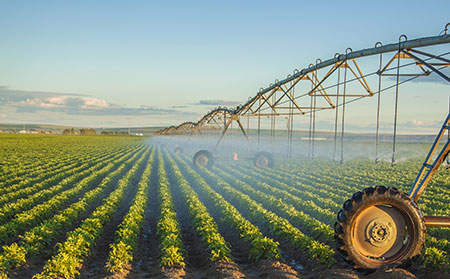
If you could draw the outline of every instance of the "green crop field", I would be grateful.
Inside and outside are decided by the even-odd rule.
[[[341,163],[325,158],[310,159],[299,157],[292,159],[277,156],[274,168],[260,169],[245,161],[229,162],[218,162],[211,168],[194,168],[191,153],[174,154],[171,146],[154,144],[149,138],[127,137],[76,136],[48,135],[0,135],[0,239],[2,247],[0,253],[0,278],[243,278],[353,278],[374,276],[356,272],[338,254],[334,237],[335,216],[346,200],[365,188],[380,185],[392,187],[408,192],[424,159],[412,158],[399,163],[394,167],[384,162],[374,164],[372,160],[357,158]],[[432,275],[437,278],[447,278],[450,267],[450,229],[428,227],[425,247],[413,266],[404,270],[420,276]],[[437,173],[418,203],[424,215],[450,216],[450,178],[446,169],[442,168]],[[386,278],[396,271],[386,271],[379,276]]]

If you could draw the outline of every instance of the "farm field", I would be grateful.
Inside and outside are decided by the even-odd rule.
[[[276,157],[276,165],[270,169],[258,169],[249,162],[218,162],[210,169],[193,167],[191,153],[174,154],[172,146],[153,144],[149,138],[125,137],[26,135],[0,135],[0,278],[259,278],[416,278],[448,278],[450,267],[450,229],[428,228],[425,247],[412,266],[366,274],[356,272],[336,253],[333,227],[342,204],[356,192],[375,185],[392,186],[408,192],[422,163],[422,158],[412,158],[399,163],[394,167],[387,163],[374,164],[371,160],[358,158],[347,161],[343,164],[324,158],[309,159],[300,157],[292,158]],[[447,170],[442,168],[437,173],[418,203],[425,215],[450,216],[450,177]]]

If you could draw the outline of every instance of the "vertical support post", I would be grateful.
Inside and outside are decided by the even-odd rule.
[[[289,112],[288,131],[289,131],[288,138],[288,157],[290,158],[292,157],[292,153],[293,135],[293,117],[294,119],[293,110],[294,110],[293,107],[292,101],[290,103]],[[294,99],[294,87],[292,87],[291,92],[287,93],[291,95],[292,100],[295,100]]]
[[[313,116],[313,123],[312,140],[312,157],[314,160],[315,156],[315,136],[316,112],[316,98],[314,95],[313,99],[314,98]]]
[[[398,110],[398,105],[399,85],[399,81],[400,61],[400,55],[401,51],[400,46],[400,40],[399,42],[399,47],[397,56],[397,65],[396,78],[395,97],[395,102],[394,121],[393,141],[393,144],[391,164],[393,167],[396,163],[395,160],[396,142],[397,126],[397,122],[398,114],[397,116]]]
[[[258,151],[259,153],[260,147],[260,138],[261,122],[261,109],[258,110],[258,125],[257,132],[258,146],[257,144]],[[261,98],[259,98],[259,108],[261,107]]]
[[[348,68],[347,61],[345,63],[344,74],[343,93],[342,115],[341,135],[341,154],[340,163],[342,164],[344,161],[344,147],[345,127],[345,118],[346,98],[346,94],[347,74],[347,66]]]
[[[271,128],[271,136],[272,152],[274,152],[275,146],[275,128],[276,130],[275,123],[275,112],[272,108]],[[272,96],[272,103],[273,105],[276,101],[276,91]]]
[[[313,115],[312,114],[313,100],[313,96],[311,96],[311,102],[310,107],[311,111],[310,112],[310,117],[309,134],[309,141],[308,156],[311,160],[312,156],[311,148],[312,144],[312,119]]]
[[[334,143],[333,156],[333,160],[336,160],[337,143],[338,125],[338,119],[339,103],[340,85],[340,66],[339,66],[337,75],[338,77],[336,96],[335,120],[334,135]]]
[[[377,95],[378,93],[377,99],[378,97],[377,104],[377,115],[376,134],[376,146],[375,163],[378,163],[379,161],[379,156],[378,158],[379,150],[379,137],[380,117],[380,113],[381,93],[381,80],[382,76],[381,72],[382,68],[382,54],[380,54],[380,65],[378,73],[379,77],[378,84],[378,90]]]
[[[247,134],[249,134],[249,130],[250,120],[250,114],[247,114]]]

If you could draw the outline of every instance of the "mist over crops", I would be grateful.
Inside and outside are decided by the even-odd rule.
[[[376,143],[374,135],[366,138],[361,139],[349,137],[344,139],[343,148],[342,153],[342,143],[339,136],[335,142],[334,136],[324,137],[316,136],[314,142],[307,136],[294,138],[291,145],[287,137],[278,136],[274,138],[267,135],[262,135],[258,141],[258,136],[250,136],[247,140],[242,134],[226,135],[217,146],[221,134],[214,135],[172,136],[155,137],[151,139],[152,142],[165,144],[174,150],[178,146],[192,155],[199,150],[207,150],[213,152],[216,147],[215,155],[222,157],[232,157],[235,152],[242,158],[253,157],[258,151],[267,151],[277,156],[289,158],[291,157],[308,158],[326,158],[338,161],[359,158],[371,160],[375,160],[376,156]],[[395,149],[395,161],[398,162],[404,161],[412,158],[416,159],[425,158],[431,145],[429,137],[423,137],[418,139],[412,136],[408,137],[404,136],[401,140],[397,142]],[[393,148],[392,137],[384,136],[380,138],[378,148],[378,157],[379,161],[391,162],[393,153]]]

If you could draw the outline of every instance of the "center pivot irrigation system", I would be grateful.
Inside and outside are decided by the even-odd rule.
[[[403,34],[397,43],[384,45],[378,41],[373,48],[353,51],[349,47],[344,54],[336,53],[334,58],[324,61],[317,59],[315,63],[301,70],[296,70],[281,81],[277,80],[267,88],[261,90],[244,104],[233,109],[218,108],[208,113],[196,123],[188,122],[158,131],[154,135],[187,135],[219,133],[219,138],[212,152],[205,150],[198,151],[194,157],[194,165],[209,167],[215,159],[213,155],[232,123],[236,122],[241,133],[248,139],[248,126],[246,131],[241,120],[245,118],[257,117],[257,129],[258,151],[261,134],[261,117],[268,117],[271,121],[271,136],[275,136],[275,117],[282,116],[288,120],[288,149],[292,148],[293,116],[309,115],[309,156],[313,159],[316,128],[316,111],[335,110],[334,143],[333,156],[336,160],[340,140],[340,161],[343,163],[345,126],[345,110],[348,103],[370,97],[377,96],[376,137],[376,161],[378,163],[381,93],[390,90],[395,91],[393,144],[391,164],[395,163],[399,85],[420,77],[438,76],[450,84],[450,78],[442,70],[450,66],[449,54],[450,37],[447,24],[441,35],[410,40]],[[416,203],[437,170],[442,164],[450,151],[450,117],[449,113],[432,146],[408,194],[393,188],[381,186],[367,188],[355,194],[343,204],[343,208],[339,211],[335,225],[335,237],[338,251],[356,268],[371,269],[401,264],[419,254],[424,246],[426,227],[450,227],[450,217],[423,216]],[[273,165],[271,153],[257,152],[253,159],[256,166],[263,168]],[[376,59],[375,70],[373,60],[364,60],[371,57]],[[447,137],[447,143],[439,145]]]

